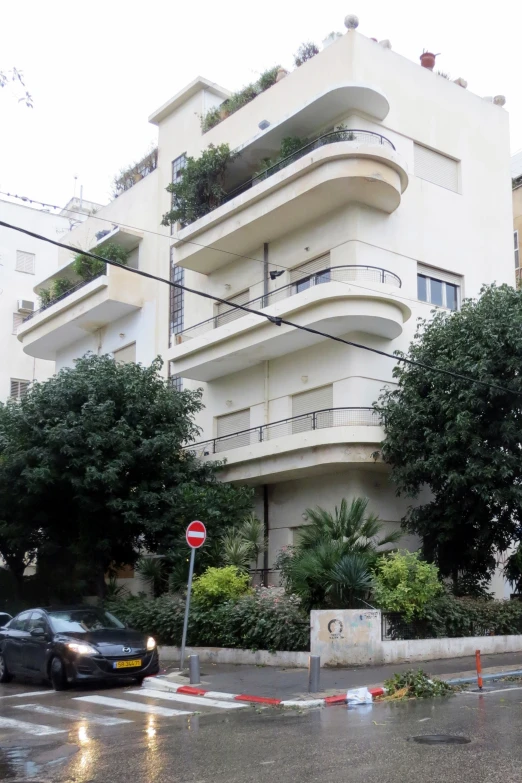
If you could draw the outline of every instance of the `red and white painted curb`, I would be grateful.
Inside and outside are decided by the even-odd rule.
[[[360,688],[348,691],[344,693],[317,699],[299,700],[283,700],[275,698],[258,696],[246,694],[236,694],[217,691],[212,691],[173,682],[161,675],[159,676],[146,678],[143,683],[144,688],[179,693],[203,698],[219,699],[223,701],[236,701],[273,706],[307,708],[339,705],[349,703],[351,695],[361,692]],[[372,701],[376,698],[385,694],[385,689],[381,687],[365,689],[371,697]]]

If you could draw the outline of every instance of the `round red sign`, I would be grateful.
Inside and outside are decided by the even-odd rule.
[[[206,539],[206,529],[204,524],[200,521],[193,521],[188,525],[186,532],[186,539],[189,546],[195,549],[201,547],[204,543]]]

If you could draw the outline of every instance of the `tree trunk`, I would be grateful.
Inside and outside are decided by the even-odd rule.
[[[24,579],[23,577],[26,566],[24,555],[15,554],[7,555],[4,552],[4,559],[11,574],[12,574],[15,585],[17,596],[17,598],[21,598],[23,594]]]
[[[97,597],[102,601],[105,599],[106,591],[105,573],[106,569],[103,563],[98,563],[96,569],[94,581],[96,592]]]

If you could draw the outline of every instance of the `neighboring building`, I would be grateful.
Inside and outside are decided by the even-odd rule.
[[[2,336],[0,352],[2,359],[0,363],[0,401],[4,402],[10,397],[18,398],[24,395],[34,380],[46,381],[54,372],[54,362],[26,354],[16,336],[17,330],[24,318],[38,308],[38,299],[33,290],[36,281],[50,274],[56,269],[58,261],[58,248],[18,232],[0,226],[0,332]],[[67,218],[21,204],[0,200],[0,215],[4,221],[60,241],[62,234],[70,229],[70,222]]]
[[[520,170],[518,174],[513,176],[512,184],[513,190],[512,194],[513,200],[513,228],[514,262],[517,284],[520,284],[521,274],[521,250],[520,245],[522,241],[522,153],[519,153],[520,161]],[[513,156],[512,161],[512,171],[517,169],[513,164],[516,160],[518,156]]]
[[[408,348],[419,317],[428,317],[434,306],[456,309],[464,296],[477,296],[483,283],[515,283],[512,255],[508,116],[504,110],[352,30],[203,135],[199,117],[228,96],[227,91],[204,79],[196,79],[150,117],[159,130],[157,168],[75,230],[67,240],[94,248],[110,239],[130,249],[132,265],[236,303],[244,303],[311,328],[346,337],[388,353]],[[384,385],[392,384],[393,360],[227,307],[109,267],[107,274],[76,290],[28,322],[18,331],[25,353],[66,365],[88,350],[148,363],[160,353],[177,388],[203,388],[202,441],[196,448],[204,459],[227,458],[223,479],[256,487],[257,511],[269,529],[269,564],[282,547],[296,542],[307,506],[333,507],[342,497],[369,496],[371,509],[391,526],[398,525],[409,503],[397,498],[379,454],[383,431],[371,407]],[[167,184],[182,175],[185,156],[198,157],[206,147],[226,143],[241,153],[229,170],[227,202],[174,233],[159,224],[170,206]],[[266,157],[277,157],[284,137],[322,138],[258,180],[252,178]],[[70,274],[70,259],[64,256],[61,274]]]

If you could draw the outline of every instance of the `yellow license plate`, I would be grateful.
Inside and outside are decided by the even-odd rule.
[[[114,668],[119,669],[142,667],[142,659],[135,659],[137,660],[119,661],[114,663]]]

